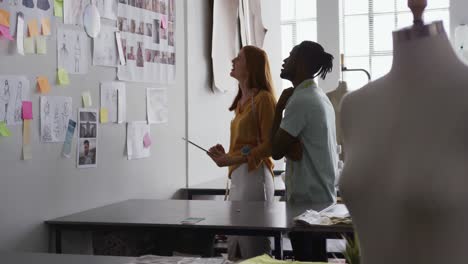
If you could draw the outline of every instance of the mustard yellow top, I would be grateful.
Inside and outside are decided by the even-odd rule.
[[[228,154],[232,156],[241,156],[241,149],[248,144],[251,150],[247,157],[248,161],[248,172],[258,169],[263,162],[272,172],[273,167],[273,163],[271,159],[271,154],[272,148],[270,140],[271,130],[275,113],[276,101],[275,97],[270,93],[264,90],[260,90],[254,97],[253,101],[250,99],[241,106],[240,102],[235,110],[235,116],[231,123],[231,129],[230,146]],[[229,178],[235,169],[241,165],[229,166]],[[257,143],[257,135],[260,140],[260,144]],[[254,111],[252,111],[252,104],[254,107]]]

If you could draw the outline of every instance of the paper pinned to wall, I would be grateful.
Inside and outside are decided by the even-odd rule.
[[[17,16],[17,29],[16,33],[17,43],[17,50],[18,54],[23,55],[25,55],[24,50],[24,33],[23,35],[24,29],[24,16],[20,11]]]
[[[82,94],[83,105],[86,109],[87,108],[92,106],[92,100],[91,95],[89,91],[84,92]]]
[[[46,17],[47,18],[42,18],[41,21],[42,31],[42,35],[46,36],[51,35],[50,24],[50,19]]]
[[[57,44],[58,54],[57,58],[58,62],[58,67],[66,70],[70,74],[86,74],[88,71],[88,59],[89,55],[87,41],[87,37],[85,33],[81,30],[77,30],[61,28],[59,27],[57,30]],[[69,1],[65,1],[66,4]]]
[[[59,85],[69,85],[70,83],[68,74],[66,70],[62,68],[60,68],[58,69],[58,73],[57,80]]]
[[[29,120],[33,119],[33,118],[32,101],[23,101],[22,104],[22,119],[25,120]]]
[[[97,109],[79,109],[78,134],[79,135],[77,151],[77,168],[93,168],[97,167],[98,133],[98,113]]]
[[[65,0],[54,0],[54,15],[57,17],[63,17],[63,1]]]
[[[30,37],[26,37],[25,39],[24,37],[24,53],[27,54],[35,54],[35,51],[34,38]]]
[[[107,123],[109,122],[108,111],[106,108],[101,108],[100,111],[100,117],[101,123]]]
[[[37,54],[43,55],[47,54],[47,44],[46,37],[44,36],[37,36],[36,39],[36,46]]]
[[[14,36],[18,32],[17,27],[17,14],[22,13],[24,21],[29,22],[33,20],[39,21],[43,18],[50,18],[53,12],[52,7],[50,4],[50,0],[4,0],[0,2],[0,10],[5,10],[9,12],[9,29],[10,35]],[[21,32],[22,37],[28,34],[28,27],[26,25]]]
[[[117,6],[118,8],[117,2],[119,1],[113,0],[97,0],[97,7],[102,18],[110,19],[112,20],[116,20],[117,18]]]
[[[146,133],[144,136],[143,140],[143,144],[144,148],[149,148],[152,144],[151,138],[149,134],[150,133]]]
[[[67,158],[71,158],[72,145],[73,137],[76,125],[76,123],[74,120],[70,119],[68,123],[67,132],[65,137],[65,141],[63,145],[62,151],[62,155]]]
[[[50,92],[50,85],[48,80],[47,77],[43,76],[38,76],[40,77],[37,77],[38,90],[43,94],[46,94]]]
[[[11,132],[10,131],[7,127],[5,122],[4,121],[0,121],[0,136],[5,137],[9,137],[11,136]]]
[[[7,26],[5,27],[10,27],[10,14],[7,10],[1,9],[0,10],[0,25]]]
[[[93,61],[93,65],[101,66],[118,67],[118,55],[117,44],[115,34],[117,28],[111,26],[101,25],[101,30],[98,36],[94,40]]]
[[[167,89],[155,88],[147,88],[147,119],[149,124],[153,124],[168,123],[168,106]]]
[[[231,0],[227,1],[214,1],[213,13],[212,48],[213,76],[214,79],[213,86],[220,91],[224,92],[237,86],[235,81],[229,74],[232,67],[232,63],[231,60],[236,56],[239,49],[239,40],[237,27],[238,21],[238,14],[239,0]]]
[[[114,123],[123,123],[126,119],[126,92],[125,83],[121,82],[102,82],[101,85],[101,108],[107,109],[108,113],[108,121]]]
[[[40,96],[40,115],[41,137],[41,141],[46,143],[55,142],[64,142],[68,124],[70,118],[72,113],[72,97],[54,96]]]
[[[0,121],[5,121],[9,125],[15,125],[22,124],[23,121],[22,116],[22,102],[30,99],[30,85],[29,81],[26,77],[22,76],[0,76]]]
[[[127,122],[127,154],[128,160],[138,159],[150,157],[150,148],[144,148],[144,139],[145,135],[150,133],[150,126],[144,121],[139,121],[137,122]]]
[[[22,148],[23,160],[28,160],[32,159],[31,139],[31,120],[24,120],[23,127],[23,146]]]
[[[91,2],[88,0],[63,0],[64,22],[66,24],[83,25],[83,19],[84,11],[86,7]]]
[[[39,35],[38,24],[36,19],[33,19],[28,22],[28,27],[29,37],[35,37]]]

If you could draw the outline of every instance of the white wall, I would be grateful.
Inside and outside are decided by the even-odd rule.
[[[76,169],[75,153],[72,160],[60,157],[62,144],[43,144],[39,142],[39,95],[35,92],[32,98],[34,106],[34,117],[32,129],[32,139],[33,159],[29,161],[21,161],[21,126],[11,127],[13,136],[9,138],[0,138],[0,250],[46,251],[48,246],[48,234],[43,222],[45,220],[115,202],[132,198],[158,198],[165,199],[173,197],[178,189],[185,186],[186,174],[185,144],[180,138],[185,135],[186,107],[184,99],[186,94],[185,79],[184,26],[185,22],[183,6],[185,1],[177,0],[177,41],[176,45],[177,73],[176,83],[168,88],[170,117],[169,125],[152,125],[151,132],[153,143],[151,150],[151,158],[133,161],[127,161],[124,155],[126,135],[126,125],[100,125],[98,135],[98,169]],[[0,74],[27,75],[35,89],[34,78],[38,75],[46,75],[52,83],[55,79],[56,59],[56,40],[54,36],[48,40],[48,56],[21,56],[8,54],[16,50],[15,44],[9,44],[4,40],[0,40]],[[113,81],[117,73],[112,68],[90,67],[90,74],[70,76],[72,85],[65,88],[53,87],[51,95],[63,95],[73,97],[74,110],[81,105],[81,92],[91,90],[94,107],[98,107],[99,97],[99,81]],[[145,89],[150,85],[130,83],[127,86],[127,117],[129,121],[146,120]]]
[[[456,27],[457,26],[461,24],[468,24],[468,1],[464,0],[451,0],[450,3],[451,29],[451,36],[454,36],[454,31]]]
[[[230,123],[233,114],[227,110],[237,92],[237,87],[233,87],[225,93],[211,92],[211,73],[205,70],[211,66],[211,30],[209,26],[211,22],[211,12],[208,0],[189,0],[188,5],[187,29],[188,51],[188,94],[189,98],[188,105],[188,132],[189,138],[207,148],[217,143],[222,143],[227,149],[229,145]],[[262,0],[262,15],[265,26],[268,30],[265,40],[264,47],[269,57],[276,89],[282,88],[279,76],[282,62],[280,45],[281,41],[280,28],[280,0]],[[189,145],[189,170],[188,185],[191,186],[221,177],[227,177],[227,169],[217,167],[208,156],[198,149]]]

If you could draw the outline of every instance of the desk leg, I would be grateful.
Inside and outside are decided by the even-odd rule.
[[[61,234],[61,230],[59,228],[55,228],[55,242],[56,252],[57,254],[61,254],[62,252],[62,248],[61,241],[62,243]]]
[[[279,260],[283,260],[283,255],[282,238],[282,233],[280,232],[274,236],[275,250],[274,254],[275,258]]]

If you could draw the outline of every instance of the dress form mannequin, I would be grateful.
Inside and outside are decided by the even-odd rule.
[[[343,141],[341,125],[340,116],[341,116],[340,111],[341,113],[341,102],[344,96],[349,92],[348,90],[347,83],[342,81],[340,81],[338,87],[334,90],[328,93],[327,94],[327,95],[331,102],[335,111],[336,129],[337,144],[342,146],[340,147],[342,147],[340,155],[340,160],[343,160],[344,156]]]
[[[357,91],[350,93],[342,102],[342,127],[347,153],[340,183],[340,190],[349,209],[360,240],[362,264],[466,263],[468,256],[468,229],[465,225],[468,221],[468,122],[468,67],[458,60],[440,22],[424,25],[417,20],[413,27],[394,32],[394,62],[389,74]],[[410,0],[410,7],[420,4]]]

